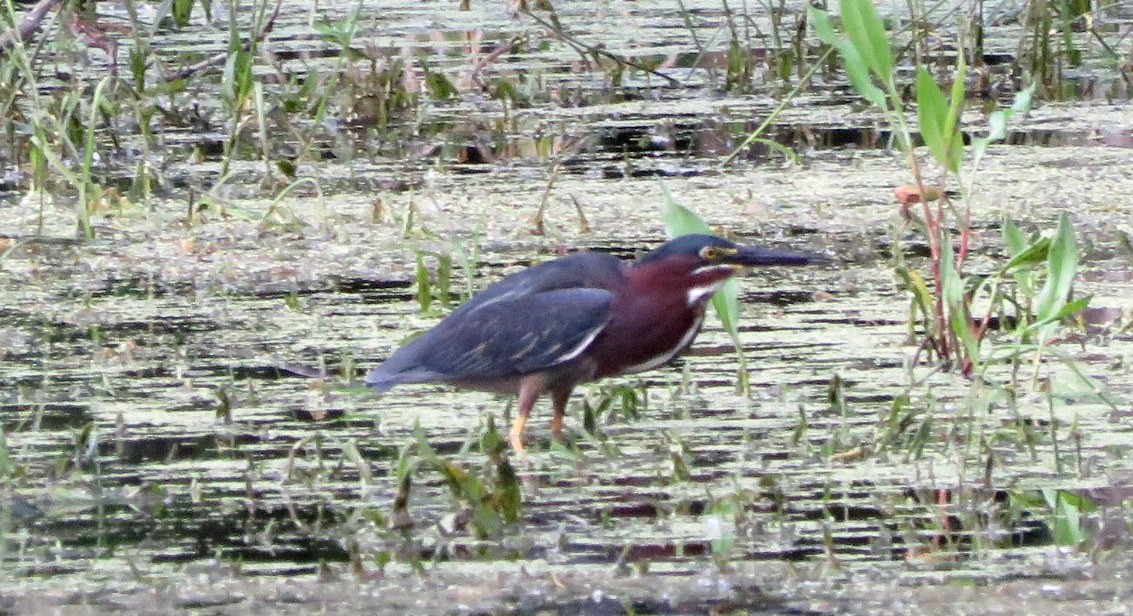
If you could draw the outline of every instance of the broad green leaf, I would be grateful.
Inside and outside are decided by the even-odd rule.
[[[936,160],[944,167],[954,173],[958,172],[962,161],[963,147],[962,135],[957,126],[960,111],[963,105],[963,84],[959,81],[953,84],[951,102],[946,101],[943,93],[929,71],[923,67],[918,67],[916,83],[918,122],[920,130],[926,144]],[[957,71],[958,76],[962,74],[963,70],[961,66]],[[956,83],[961,84],[957,91]]]
[[[1082,514],[1096,510],[1096,506],[1091,500],[1068,491],[1044,488],[1043,495],[1053,515],[1052,533],[1056,542],[1061,545],[1078,545],[1090,538],[1082,525]]]
[[[671,238],[697,233],[712,234],[710,227],[694,212],[676,201],[664,182],[659,183],[663,194],[663,216],[667,233]],[[738,296],[738,288],[734,280],[729,280],[713,297],[712,304],[725,330],[735,335],[740,307]]]
[[[729,279],[712,298],[711,303],[723,327],[731,337],[737,353],[739,364],[737,372],[739,392],[745,395],[750,394],[750,383],[746,359],[738,336],[738,321],[740,310],[738,295],[738,285],[734,279]],[[660,184],[663,195],[663,216],[667,233],[671,238],[696,233],[713,233],[708,225],[693,212],[676,201],[662,180]]]
[[[808,21],[814,26],[816,34],[821,41],[833,47],[837,47],[844,42],[843,38],[838,36],[834,31],[828,12],[817,8],[813,6],[808,6],[807,10],[808,16]]]
[[[923,67],[918,67],[916,82],[917,111],[919,128],[926,145],[937,161],[943,166],[948,167],[948,158],[945,126],[948,115],[948,108],[943,93],[930,73]]]
[[[963,136],[960,127],[960,119],[965,103],[966,66],[962,53],[954,73],[947,119],[944,126],[944,133],[948,146],[948,169],[954,173],[958,172],[962,163],[963,151]]]
[[[692,234],[712,234],[711,228],[694,212],[676,201],[665,183],[661,180],[660,185],[663,196],[663,216],[667,234],[672,238]]]

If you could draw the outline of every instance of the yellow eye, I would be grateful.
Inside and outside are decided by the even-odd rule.
[[[701,258],[707,261],[713,261],[719,259],[723,252],[713,246],[706,246],[701,249],[699,253]]]

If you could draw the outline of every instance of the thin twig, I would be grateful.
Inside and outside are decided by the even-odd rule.
[[[541,236],[545,234],[545,228],[544,215],[548,204],[551,191],[558,177],[561,166],[559,162],[555,161],[552,165],[547,183],[543,192],[539,207],[533,219],[533,227],[530,233]]]
[[[557,36],[572,45],[579,47],[592,54],[602,56],[624,65],[662,78],[672,87],[682,87],[683,85],[680,81],[668,75],[647,67],[639,63],[617,55],[605,50],[585,43],[566,33],[563,28],[545,20],[528,10],[522,12],[539,24],[551,30]]]
[[[727,167],[742,152],[757,139],[794,99],[801,89],[808,83],[813,75],[822,65],[835,49],[830,47],[823,56],[816,61],[805,75],[798,81],[793,89],[784,97],[780,100],[779,104],[751,134],[720,163],[720,167]]]
[[[197,73],[213,67],[223,65],[231,55],[231,51],[225,51],[199,62],[168,74],[163,75],[163,81],[170,82],[187,78]],[[265,23],[264,27],[251,39],[245,42],[243,48],[249,51],[252,46],[262,41],[273,30],[275,21],[281,9],[282,0],[278,0],[272,13]]]
[[[505,54],[510,52],[527,39],[526,35],[519,35],[510,40],[510,41],[499,46],[479,60],[474,66],[469,76],[469,82],[482,88],[486,85],[480,80],[480,73],[489,65]]]

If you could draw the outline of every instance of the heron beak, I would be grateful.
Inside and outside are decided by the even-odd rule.
[[[739,246],[737,252],[726,257],[726,262],[739,267],[759,267],[780,265],[785,266],[798,266],[811,264],[826,263],[833,261],[830,256],[819,253],[773,249],[760,246]]]

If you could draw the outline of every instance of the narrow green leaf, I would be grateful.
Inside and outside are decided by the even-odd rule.
[[[847,76],[852,86],[867,101],[884,110],[888,109],[888,102],[883,91],[872,83],[867,65],[861,55],[849,41],[835,33],[828,13],[813,7],[808,7],[808,19],[814,25],[816,34],[823,42],[837,49],[845,64]]]
[[[1056,313],[1051,318],[1052,321],[1060,321],[1076,314],[1087,308],[1092,300],[1093,295],[1089,295],[1080,297],[1068,302]]]
[[[965,302],[963,290],[964,282],[962,278],[955,268],[954,254],[951,242],[945,241],[941,243],[940,274],[942,289],[942,297],[948,311],[949,327],[964,346],[965,356],[976,367],[979,363],[979,342],[972,330],[968,307]]]
[[[522,507],[522,496],[519,479],[507,456],[499,456],[496,463],[497,475],[497,498],[499,512],[507,523],[515,523],[519,521]]]
[[[1025,113],[1031,110],[1033,94],[1037,85],[1033,82],[1029,87],[1016,93],[1011,108],[1012,113]]]
[[[870,77],[864,61],[856,49],[851,45],[847,43],[838,48],[844,60],[847,76],[851,84],[863,98],[872,103],[883,111],[888,111],[888,101],[883,90],[874,85]]]
[[[963,132],[960,128],[960,116],[964,110],[964,86],[965,80],[968,75],[968,66],[964,62],[963,53],[958,61],[952,80],[952,92],[948,100],[948,113],[944,123],[944,134],[947,145],[947,161],[946,168],[953,173],[959,173],[961,164],[964,158],[964,137]]]
[[[876,65],[873,55],[871,45],[859,11],[854,0],[841,0],[840,5],[841,21],[842,29],[849,41],[860,57],[865,68],[873,70]]]
[[[833,47],[837,47],[845,41],[835,33],[828,12],[817,8],[813,6],[808,6],[807,10],[808,16],[808,21],[814,26],[815,32],[819,39],[824,43]]]
[[[952,173],[958,173],[962,165],[964,149],[963,142],[963,136],[960,130],[953,129],[949,134],[948,143],[946,152],[947,160],[945,167]]]
[[[736,337],[738,318],[740,308],[737,283],[733,280],[728,280],[711,299],[711,303],[725,330],[732,334],[739,349],[739,343]]]
[[[429,282],[429,278],[428,271],[424,263],[423,254],[419,253],[417,255],[415,273],[416,298],[422,312],[429,312],[432,303],[433,295]]]
[[[5,434],[1,429],[0,431],[0,479],[7,480],[12,476],[15,466],[11,460]]]
[[[1002,110],[998,110],[989,115],[988,120],[988,133],[985,139],[989,142],[1001,140],[1006,136],[1006,125],[1008,114]]]
[[[908,268],[902,267],[895,270],[902,279],[913,295],[913,301],[926,315],[930,313],[933,303],[932,295],[929,292],[926,283],[920,273]]]
[[[950,95],[948,115],[945,127],[947,134],[955,131],[958,126],[965,102],[965,88],[967,67],[963,54],[960,54],[954,74]]]
[[[1027,240],[1025,235],[1022,230],[1009,219],[1006,219],[1002,226],[1002,233],[1004,241],[1012,257],[1020,255],[1027,247]]]
[[[1036,332],[1040,332],[1044,333],[1044,338],[1051,325],[1058,323],[1067,318],[1085,309],[1092,300],[1092,295],[1078,298],[1063,305],[1059,311],[1051,315],[1047,318],[1038,320],[1030,325],[1023,333],[1027,335]]]
[[[1024,269],[1044,262],[1047,260],[1051,242],[1051,238],[1045,237],[1039,239],[1031,244],[1027,245],[1006,264],[1001,271],[1004,273],[1008,273],[1018,269]]]
[[[954,72],[947,117],[944,127],[944,133],[948,145],[947,150],[948,170],[954,173],[958,173],[960,169],[964,152],[962,131],[960,125],[960,120],[965,103],[965,89],[967,66],[961,53],[957,66]]]
[[[893,75],[893,62],[889,39],[884,23],[877,13],[875,3],[871,0],[856,0],[862,15],[862,21],[867,31],[877,66],[877,75],[884,81],[892,80]]]
[[[988,132],[985,137],[973,139],[973,152],[976,159],[982,158],[983,154],[990,143],[1001,140],[1006,137],[1006,129],[1007,121],[1016,113],[1024,113],[1030,110],[1035,84],[1031,84],[1027,89],[1017,92],[1012,105],[1009,109],[993,111],[988,117]]]

